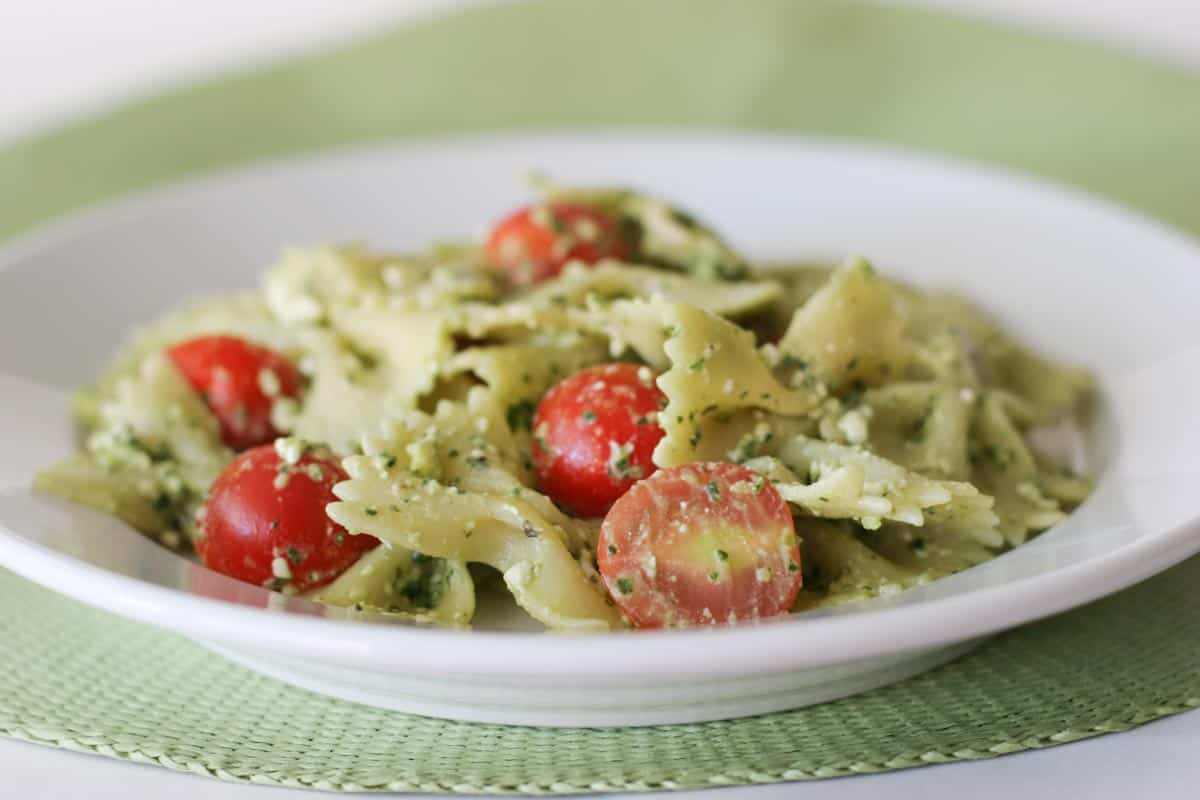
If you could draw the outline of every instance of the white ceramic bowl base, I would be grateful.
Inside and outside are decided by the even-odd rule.
[[[682,681],[667,685],[637,681],[626,687],[608,683],[598,692],[591,681],[549,678],[534,685],[523,679],[499,681],[492,675],[458,675],[452,683],[442,675],[395,674],[358,667],[349,669],[320,663],[304,664],[291,659],[208,643],[208,647],[238,663],[297,686],[355,702],[429,716],[480,722],[549,726],[581,726],[596,727],[685,723],[735,718],[797,708],[849,696],[908,678],[944,663],[968,651],[980,642],[975,641],[836,665],[737,678]]]
[[[1087,602],[1141,580],[1200,550],[1195,522],[1200,504],[1200,333],[1193,308],[1200,297],[1200,249],[1183,235],[1084,195],[1006,173],[909,153],[805,139],[667,132],[486,138],[339,152],[218,175],[133,198],[26,237],[0,256],[0,565],[85,602],[192,637],[242,664],[318,692],[414,713],[499,723],[561,725],[641,725],[725,718],[797,707],[885,685],[952,658],[986,635]],[[580,636],[541,633],[502,599],[484,609],[476,631],[442,631],[366,619],[236,582],[169,552],[101,514],[29,492],[29,476],[72,450],[65,392],[93,376],[130,328],[199,293],[251,286],[284,245],[361,239],[383,248],[411,251],[435,239],[472,237],[528,196],[519,178],[533,168],[566,182],[629,182],[676,200],[716,226],[756,258],[835,259],[862,253],[888,274],[969,294],[1036,348],[1095,369],[1104,398],[1086,446],[1100,477],[1095,494],[1062,525],[988,564],[901,594],[750,627]]]

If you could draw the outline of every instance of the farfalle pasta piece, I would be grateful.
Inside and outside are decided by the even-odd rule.
[[[445,378],[465,373],[475,376],[488,386],[496,403],[506,410],[507,418],[514,430],[521,428],[527,431],[538,401],[551,386],[582,368],[606,361],[609,350],[608,345],[599,338],[572,332],[543,334],[515,342],[473,347],[464,350],[447,359],[440,372]]]
[[[857,258],[840,267],[822,287],[797,310],[778,348],[780,352],[803,364],[836,392],[860,382],[869,387],[905,376],[912,356],[910,342],[905,336],[907,324],[893,291],[868,262]]]
[[[968,454],[969,425],[977,393],[970,388],[932,383],[891,383],[869,391],[864,395],[862,414],[869,414],[868,432],[865,439],[874,452],[911,470],[937,478],[962,481],[970,478]]]
[[[445,625],[463,626],[469,624],[474,614],[476,601],[474,583],[465,562],[433,558],[406,548],[382,544],[368,552],[330,584],[307,594],[308,598],[332,605],[401,615],[422,622]]]
[[[217,421],[167,357],[157,353],[145,358],[135,374],[116,379],[111,396],[101,403],[94,426],[86,441],[86,455],[42,476],[37,486],[68,498],[115,513],[144,532],[155,534],[173,548],[195,536],[195,513],[211,484],[233,455],[220,441]]]
[[[801,506],[816,516],[855,519],[867,529],[878,528],[884,519],[921,527],[929,520],[960,531],[993,548],[1005,543],[996,530],[998,519],[991,509],[994,501],[967,482],[931,480],[863,449],[796,436],[779,450],[779,460],[797,475],[808,479],[777,487],[786,499]]]
[[[972,421],[971,459],[973,468],[972,481],[995,496],[1000,529],[1011,546],[1022,544],[1031,534],[1051,527],[1064,519],[1066,515],[1057,499],[1044,493],[1035,456],[1007,411],[1003,395],[989,393],[982,398]]]
[[[263,297],[276,317],[284,323],[309,325],[330,322],[339,312],[344,320],[347,310],[369,310],[414,311],[440,309],[467,300],[490,300],[498,294],[498,282],[478,257],[441,259],[424,256],[398,256],[373,252],[360,245],[287,249],[279,262],[266,273],[263,283]]]
[[[668,405],[659,413],[659,421],[666,434],[655,450],[654,461],[660,467],[675,466],[724,454],[731,446],[729,424],[733,414],[749,409],[760,409],[781,416],[803,416],[815,410],[822,399],[817,391],[808,387],[793,389],[780,383],[755,347],[753,334],[720,317],[692,306],[676,305],[667,310],[663,319],[671,335],[663,344],[672,368],[658,378],[658,385],[668,398]],[[738,426],[737,437],[745,434]]]
[[[365,442],[365,454],[348,458],[343,463],[351,479],[334,488],[341,501],[330,506],[329,515],[348,529],[368,533],[393,546],[453,561],[486,563],[499,570],[518,604],[547,626],[576,630],[606,629],[618,624],[617,614],[575,557],[589,558],[595,527],[567,517],[542,495],[522,485],[506,458],[501,423],[484,390],[477,390],[464,408],[446,402],[433,417],[416,413],[387,436]]]

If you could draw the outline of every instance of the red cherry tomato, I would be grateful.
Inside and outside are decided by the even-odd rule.
[[[364,534],[352,535],[328,518],[324,508],[336,499],[331,488],[347,477],[334,457],[307,451],[291,464],[284,462],[272,445],[263,445],[244,452],[231,462],[215,481],[204,508],[196,550],[207,567],[246,582],[278,589],[290,586],[300,593],[327,584],[353,564],[362,554],[379,544],[375,538]]]
[[[628,248],[618,232],[616,222],[606,215],[588,206],[568,203],[552,203],[519,210],[501,221],[491,232],[486,243],[486,252],[491,263],[505,274],[512,285],[534,284],[558,275],[568,261],[577,260],[591,265],[604,258],[624,258]]]
[[[801,587],[800,555],[791,513],[778,491],[765,479],[743,466],[726,463],[696,463],[663,470],[635,485],[616,502],[603,522],[598,545],[598,565],[611,597],[637,627],[655,628],[680,625],[710,625],[765,618],[789,612]]]
[[[191,386],[200,394],[219,421],[222,441],[234,450],[243,450],[272,440],[280,434],[271,423],[271,408],[275,396],[294,398],[299,396],[302,384],[300,373],[289,360],[272,350],[232,336],[212,335],[194,338],[170,347],[167,354]]]
[[[587,368],[555,385],[542,399],[533,418],[534,445],[531,452],[540,489],[560,505],[582,516],[601,516],[634,482],[655,472],[651,454],[664,433],[657,421],[657,413],[667,403],[664,395],[653,383],[654,374],[647,368],[621,362]]]

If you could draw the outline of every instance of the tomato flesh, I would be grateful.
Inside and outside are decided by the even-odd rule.
[[[271,409],[276,397],[298,398],[302,387],[301,375],[290,360],[270,349],[233,336],[212,335],[193,338],[170,347],[166,353],[194,390],[200,394],[219,422],[222,441],[231,449],[242,450],[274,440],[279,434],[271,422]]]
[[[544,205],[520,209],[504,219],[494,227],[486,243],[486,251],[490,262],[503,274],[511,285],[524,285],[537,283],[558,275],[570,260],[592,265],[604,258],[620,259],[626,256],[628,247],[620,235],[617,224],[607,215],[588,206],[569,203],[550,203]]]
[[[790,510],[778,491],[765,479],[743,466],[725,463],[697,463],[662,470],[631,488],[612,507],[602,525],[597,554],[600,572],[612,598],[636,627],[651,628],[694,625],[714,625],[767,618],[789,612],[801,587],[800,553]]]
[[[563,507],[580,516],[602,516],[633,483],[654,473],[653,450],[664,434],[656,416],[667,400],[656,384],[649,368],[623,362],[586,368],[557,384],[541,399],[533,420],[534,441],[532,455],[539,488]]]
[[[379,542],[366,534],[351,535],[326,516],[325,507],[336,500],[331,487],[347,478],[334,456],[307,450],[291,463],[283,460],[273,445],[263,445],[242,453],[226,467],[213,485],[204,508],[196,550],[207,567],[246,582],[278,589],[290,587],[299,593],[328,584]]]

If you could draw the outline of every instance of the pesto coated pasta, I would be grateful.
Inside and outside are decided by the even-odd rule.
[[[1094,384],[1086,371],[1054,363],[1024,347],[963,298],[920,291],[888,279],[858,257],[837,266],[756,264],[701,223],[660,200],[631,191],[547,186],[541,201],[500,223],[485,244],[442,245],[416,255],[384,255],[358,245],[288,250],[255,291],[193,302],[134,333],[102,376],[74,398],[81,453],[37,475],[39,488],[111,513],[170,548],[195,551],[213,568],[282,592],[441,625],[469,625],[482,582],[502,587],[532,618],[552,629],[587,631],[742,621],[901,591],[984,562],[1053,526],[1089,495],[1089,478],[1032,445],[1038,428],[1085,424]],[[255,469],[265,476],[253,490],[237,481]]]

